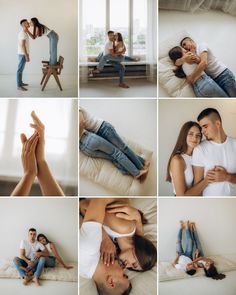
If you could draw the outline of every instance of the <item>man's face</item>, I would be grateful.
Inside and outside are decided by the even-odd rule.
[[[28,236],[29,241],[33,243],[34,242],[35,242],[37,234],[35,231],[29,231]]]
[[[190,51],[190,49],[194,46],[196,46],[195,42],[191,39],[189,38],[188,38],[184,39],[184,40],[181,44],[181,45],[185,50]]]
[[[119,258],[126,269],[127,268],[131,268],[135,270],[142,270],[142,269],[136,256],[135,253],[134,249],[130,248],[125,251],[122,251],[119,256]]]
[[[110,33],[109,35],[108,33],[108,38],[110,41],[114,41],[115,37],[114,38],[114,33]]]
[[[119,265],[118,261],[116,259],[114,263],[115,264],[110,265],[109,268],[109,274],[111,274],[113,278],[114,283],[118,283],[118,281],[120,285],[122,285],[124,290],[128,289],[128,288],[130,284],[128,277],[125,273],[125,269]]]
[[[201,139],[201,133],[199,129],[195,126],[194,126],[190,128],[188,133],[186,141],[187,141],[187,146],[193,148],[194,148],[200,143]]]
[[[30,26],[28,22],[29,21],[25,21],[21,24],[23,28],[29,28]]]
[[[205,136],[207,140],[214,140],[216,137],[218,133],[219,127],[219,121],[214,121],[209,118],[209,117],[205,117],[199,121],[199,123],[202,128],[202,132],[204,136]]]

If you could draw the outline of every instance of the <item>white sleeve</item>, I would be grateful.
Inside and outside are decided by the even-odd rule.
[[[21,240],[20,245],[20,249],[25,249],[25,245],[24,240]]]
[[[208,50],[208,47],[206,43],[200,43],[198,48],[199,54],[199,55],[204,52],[208,52],[209,48]]]
[[[203,159],[203,155],[202,148],[199,146],[197,146],[193,151],[192,160],[192,164],[193,166],[197,166],[204,167],[205,165]]]
[[[176,264],[175,267],[177,269],[181,270],[182,268],[180,264]]]
[[[40,243],[38,243],[38,246],[41,251],[44,251],[45,249],[44,245],[43,245]]]

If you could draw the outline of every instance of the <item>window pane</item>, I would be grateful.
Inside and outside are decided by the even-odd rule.
[[[133,13],[133,54],[136,55],[146,55],[146,48],[147,28],[147,0],[134,0],[133,4],[134,8]]]
[[[106,0],[83,0],[83,35],[85,39],[85,50],[88,56],[97,56],[104,48],[106,34],[105,30],[106,22]]]
[[[128,34],[129,20],[129,1],[125,0],[118,0],[120,1],[114,0],[110,0],[110,29],[116,32],[118,32],[122,34],[125,45],[127,50],[126,55],[128,54],[129,46]]]
[[[4,134],[6,126],[7,109],[8,107],[8,100],[6,100],[2,99],[1,101],[0,99],[0,157],[1,155],[3,146],[4,138]]]
[[[16,119],[16,128],[14,134],[14,156],[19,155],[21,150],[20,133],[26,133],[27,137],[33,134],[33,129],[29,125],[32,121],[30,114],[33,109],[45,126],[46,148],[47,153],[57,154],[61,154],[65,152],[66,146],[66,140],[69,134],[70,117],[71,109],[71,100],[48,100],[45,102],[41,100],[19,100],[18,105]]]

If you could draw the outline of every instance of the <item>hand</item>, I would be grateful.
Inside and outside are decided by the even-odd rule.
[[[210,170],[207,172],[207,176],[209,180],[209,182],[220,182],[227,181],[227,178],[228,174],[225,168],[221,166],[216,166],[214,169]]]
[[[36,155],[37,163],[39,163],[39,164],[44,161],[45,161],[45,137],[44,135],[45,131],[45,127],[38,117],[34,111],[31,112],[31,116],[32,118],[34,123],[32,124],[31,122],[30,126],[35,129],[39,136],[38,144],[36,150]]]
[[[103,262],[105,265],[109,266],[110,264],[114,264],[116,253],[116,248],[114,244],[110,238],[109,236],[105,236],[102,241],[101,245],[100,250],[101,255],[100,258]]]
[[[35,177],[37,174],[37,163],[35,153],[37,144],[39,139],[37,133],[34,133],[28,140],[25,135],[26,134],[21,134],[21,140],[23,145],[22,150],[22,155],[21,155],[24,172],[25,175],[30,175],[28,176]]]
[[[35,257],[40,258],[41,257],[41,253],[40,252],[36,252],[35,255]]]
[[[196,55],[191,52],[186,52],[183,57],[184,62],[189,63],[187,64],[191,64],[195,63],[196,57]]]
[[[26,54],[25,57],[26,62],[29,62],[30,61],[29,54]]]
[[[73,266],[70,266],[64,265],[64,268],[68,270],[73,268]]]
[[[115,217],[121,218],[126,220],[135,221],[140,221],[141,219],[140,213],[139,213],[138,209],[135,208],[130,206],[131,205],[125,204],[124,205],[117,203],[119,204],[112,204],[107,206],[106,212],[109,213],[113,213],[117,216]]]
[[[33,261],[28,260],[30,261],[27,262],[30,267],[33,267],[34,265]]]
[[[190,50],[189,48],[190,52],[195,53],[196,53],[196,45],[192,43],[190,46]]]

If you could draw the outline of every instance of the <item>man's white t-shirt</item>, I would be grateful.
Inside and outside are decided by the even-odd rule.
[[[25,54],[21,46],[20,45],[23,39],[24,41],[25,39],[27,53],[29,54],[29,37],[27,33],[23,31],[23,29],[19,32],[18,37],[18,53],[19,55],[23,55]]]
[[[97,133],[99,129],[104,121],[104,120],[97,117],[96,117],[88,112],[82,107],[81,107],[78,109],[82,112],[85,122],[85,129],[92,132]]]
[[[90,222],[86,222],[82,223],[82,225],[80,229],[80,245],[79,249],[80,265],[79,270],[80,276],[86,278],[90,279],[92,278],[100,259],[100,248],[102,240],[102,225],[101,223],[89,221]]]
[[[25,255],[28,259],[33,260],[35,256],[35,253],[39,250],[44,251],[45,249],[45,248],[42,244],[37,241],[36,241],[33,243],[31,243],[27,240],[21,240],[20,247],[20,249],[24,249],[25,251]]]
[[[204,175],[205,177],[209,169],[213,169],[217,166],[221,166],[225,168],[228,173],[236,174],[236,139],[229,137],[227,137],[225,142],[220,144],[212,141],[204,140],[194,149],[192,159],[192,165],[197,166],[204,167]],[[236,184],[231,183],[226,181],[222,182],[218,182],[209,184],[203,191],[203,196],[236,196]]]
[[[108,50],[113,50],[113,42],[109,40],[108,40],[105,45],[104,51],[104,55],[106,55],[110,54],[110,51]]]
[[[179,257],[178,264],[175,265],[176,270],[177,269],[186,271],[186,266],[188,263],[192,263],[192,260],[188,257],[184,255],[180,255]]]
[[[201,44],[197,44],[196,52],[200,57],[201,53],[206,52],[208,53],[208,57],[207,62],[208,62],[207,66],[205,70],[206,74],[210,76],[210,77],[214,79],[222,73],[227,67],[213,55],[212,51],[211,51],[206,43],[199,43]]]

